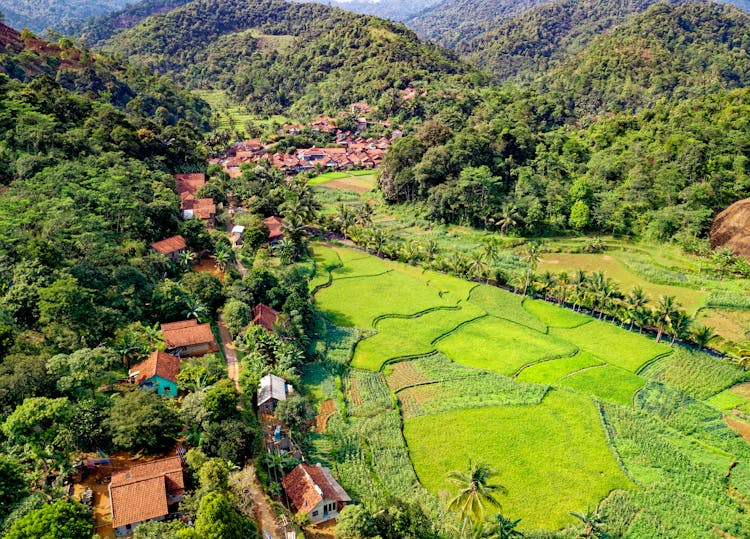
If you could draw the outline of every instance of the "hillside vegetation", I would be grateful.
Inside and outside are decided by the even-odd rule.
[[[76,21],[103,14],[120,9],[134,0],[0,0],[0,12],[4,13],[7,24],[19,30],[25,27],[33,31],[40,32],[50,27],[59,30]]]
[[[198,0],[164,15],[155,16],[113,38],[105,50],[121,54],[193,87],[226,89],[236,100],[243,101],[250,109],[268,113],[281,111],[295,104],[298,110],[313,113],[341,107],[358,100],[394,99],[398,97],[395,88],[403,88],[416,81],[440,80],[446,85],[451,75],[467,73],[470,69],[445,50],[420,42],[412,32],[403,27],[374,17],[362,16],[317,4],[299,4],[268,0],[250,3],[234,0]]]

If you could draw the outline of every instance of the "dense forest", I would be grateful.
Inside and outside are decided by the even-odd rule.
[[[471,70],[448,51],[420,42],[412,32],[403,27],[374,17],[362,16],[317,4],[299,4],[268,0],[252,3],[235,0],[199,0],[162,16],[156,16],[114,37],[105,49],[128,57],[192,87],[226,89],[230,95],[253,111],[269,114],[289,109],[302,115],[333,111],[359,100],[399,102],[397,90],[418,83],[432,83],[450,92],[452,75],[468,74]],[[473,80],[484,80],[477,74],[472,74]]]
[[[17,29],[28,28],[33,31],[41,32],[49,28],[60,30],[64,29],[71,23],[120,9],[134,0],[0,0],[0,11],[5,13],[6,23]]]

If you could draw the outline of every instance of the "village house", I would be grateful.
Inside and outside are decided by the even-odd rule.
[[[230,235],[232,240],[237,244],[241,244],[243,239],[245,230],[245,226],[239,225],[234,225],[231,230],[231,234]]]
[[[194,319],[190,320],[160,324],[167,352],[178,357],[196,356],[200,356],[218,351],[218,346],[215,340],[209,323],[199,324],[197,320]]]
[[[169,513],[177,510],[177,504],[182,500],[185,490],[181,459],[177,456],[134,466],[127,470],[113,473],[109,487],[110,502],[113,527],[117,536],[129,535],[142,522],[163,520]]]
[[[177,376],[180,371],[180,359],[164,352],[156,350],[148,358],[135,365],[129,370],[128,377],[136,383],[139,389],[145,389],[156,390],[159,395],[173,396],[177,396],[178,390]]]
[[[205,173],[192,173],[188,174],[174,174],[177,194],[187,193],[186,192],[194,195],[198,190],[206,184],[206,177]]]
[[[293,390],[292,386],[287,383],[284,379],[272,374],[268,374],[262,378],[259,383],[259,388],[257,394],[257,402],[260,413],[265,414],[273,414],[278,403],[286,399]]]
[[[336,518],[341,510],[351,499],[345,491],[333,477],[329,469],[319,465],[300,464],[284,477],[282,485],[296,513],[306,515],[312,523],[316,524]]]
[[[269,306],[261,303],[252,308],[252,323],[260,326],[270,332],[274,331],[274,326],[278,317],[278,312]]]
[[[212,198],[200,198],[196,199],[191,197],[186,197],[181,203],[182,214],[184,219],[191,219],[195,218],[203,221],[208,225],[212,226],[214,224],[216,212],[216,206]]]
[[[187,246],[184,237],[180,235],[176,235],[154,243],[150,246],[153,251],[161,254],[174,261],[179,259],[187,250]]]
[[[275,216],[271,216],[263,220],[263,222],[269,231],[268,240],[271,245],[278,243],[284,236],[283,229],[282,231],[283,221],[279,217]]]

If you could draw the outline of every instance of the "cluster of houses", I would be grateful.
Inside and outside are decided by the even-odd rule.
[[[204,173],[191,173],[189,174],[176,174],[175,177],[177,192],[180,198],[180,210],[184,219],[199,219],[204,222],[207,226],[213,226],[216,214],[216,204],[212,198],[197,198],[197,193],[206,183],[206,177]]]
[[[234,144],[224,157],[212,159],[208,163],[219,164],[230,177],[238,177],[241,173],[240,166],[244,163],[259,163],[266,162],[290,175],[319,167],[330,170],[343,170],[351,168],[375,168],[379,166],[393,140],[404,135],[400,130],[391,130],[390,135],[378,138],[360,136],[368,127],[367,115],[370,111],[370,106],[366,103],[352,103],[350,112],[356,116],[355,131],[339,129],[334,118],[321,115],[315,120],[306,125],[298,124],[285,124],[282,128],[282,133],[294,135],[302,133],[306,129],[329,134],[335,142],[336,146],[323,148],[315,147],[298,149],[292,153],[270,153],[269,146],[264,144],[257,138]],[[410,92],[402,89],[402,98],[408,101]],[[390,127],[390,122],[386,120],[378,123],[384,127]],[[340,116],[348,113],[342,110]]]

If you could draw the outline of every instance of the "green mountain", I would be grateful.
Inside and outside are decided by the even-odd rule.
[[[495,21],[513,17],[535,7],[554,0],[445,0],[407,20],[406,24],[415,30],[420,37],[434,41],[448,47],[452,47],[471,39],[493,28]]]
[[[122,9],[97,17],[93,17],[69,26],[66,30],[69,35],[81,36],[88,47],[98,47],[114,35],[126,29],[131,28],[143,20],[155,14],[163,14],[190,2],[192,0],[144,0],[129,5]]]
[[[750,54],[748,50],[748,37],[750,33],[750,16],[727,5],[690,3],[678,5],[659,4],[593,40],[578,54],[568,57],[556,68],[543,75],[537,86],[540,92],[559,96],[571,104],[576,116],[614,111],[647,108],[664,99],[676,102],[686,98],[712,94],[727,89],[750,86]]]
[[[294,105],[297,111],[312,113],[338,109],[354,101],[393,100],[399,96],[396,89],[439,82],[443,94],[448,93],[452,75],[468,74],[471,70],[451,53],[436,46],[420,42],[413,32],[400,25],[374,17],[358,15],[318,4],[289,3],[276,0],[198,0],[167,13],[151,17],[131,29],[117,35],[105,46],[105,50],[122,55],[192,87],[225,89],[236,99],[244,102],[253,110],[268,112],[282,111]]]
[[[58,30],[64,28],[72,22],[103,14],[120,9],[134,1],[135,0],[0,0],[0,12],[4,12],[6,24],[17,29],[27,28],[37,33],[49,28]]]

